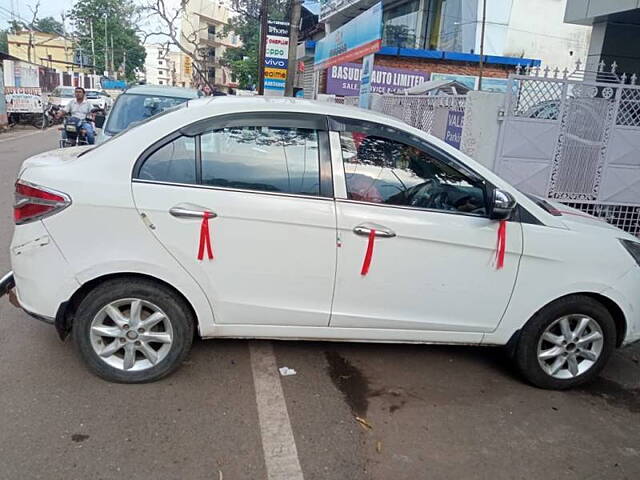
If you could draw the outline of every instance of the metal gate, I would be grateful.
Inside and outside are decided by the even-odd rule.
[[[604,65],[600,64],[598,71],[590,73],[578,70],[569,76],[567,71],[563,72],[537,69],[511,75],[507,89],[504,114],[498,141],[496,168],[498,174],[523,191],[554,199],[604,219],[636,235],[640,235],[640,86],[635,85],[637,76],[615,75],[615,63],[609,72],[604,72]]]

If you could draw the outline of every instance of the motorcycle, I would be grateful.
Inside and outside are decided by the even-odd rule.
[[[57,116],[62,107],[59,105],[49,103],[44,113],[45,121],[46,126],[54,125],[59,123],[62,121]]]
[[[60,141],[60,148],[71,147],[85,145],[89,145],[86,129],[82,128],[82,123],[87,122],[94,124],[94,117],[96,114],[100,114],[104,115],[104,109],[98,108],[93,108],[90,114],[85,120],[75,117],[65,116],[63,127],[59,130],[63,130],[63,137]]]

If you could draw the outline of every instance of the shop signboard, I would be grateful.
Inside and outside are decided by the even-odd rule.
[[[326,36],[316,44],[314,70],[322,70],[339,64],[356,60],[378,51],[382,43],[382,3],[380,2]]]
[[[264,73],[264,85],[265,95],[272,96],[283,96],[284,94],[287,75],[289,47],[289,23],[285,22],[269,20],[268,25],[266,43]]]
[[[384,94],[387,93],[400,93],[404,90],[413,87],[430,79],[430,73],[415,70],[391,68],[378,66],[374,66],[371,81],[371,89],[372,93]],[[355,96],[359,94],[361,73],[362,65],[354,63],[347,63],[333,66],[327,70],[327,82],[326,93],[331,94],[345,96]]]

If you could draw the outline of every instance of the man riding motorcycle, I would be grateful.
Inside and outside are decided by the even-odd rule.
[[[95,143],[95,133],[93,125],[91,122],[87,121],[90,116],[93,106],[86,100],[84,87],[76,87],[74,92],[75,98],[68,103],[64,108],[57,113],[57,119],[67,114],[71,116],[82,120],[81,127],[86,133],[87,142],[92,145]],[[66,140],[66,132],[64,129],[62,135]]]

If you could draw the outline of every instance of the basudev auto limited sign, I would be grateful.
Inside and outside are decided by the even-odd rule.
[[[417,85],[425,81],[429,80],[430,76],[429,72],[423,72],[414,70],[390,68],[377,66],[374,66],[371,78],[371,92],[381,94],[399,92]],[[361,73],[361,65],[354,63],[347,63],[333,66],[327,70],[327,82],[326,93],[345,96],[356,96],[359,94]]]
[[[362,58],[379,50],[382,43],[382,3],[380,2],[344,25],[327,35],[316,44],[314,70],[322,70],[332,66]]]

